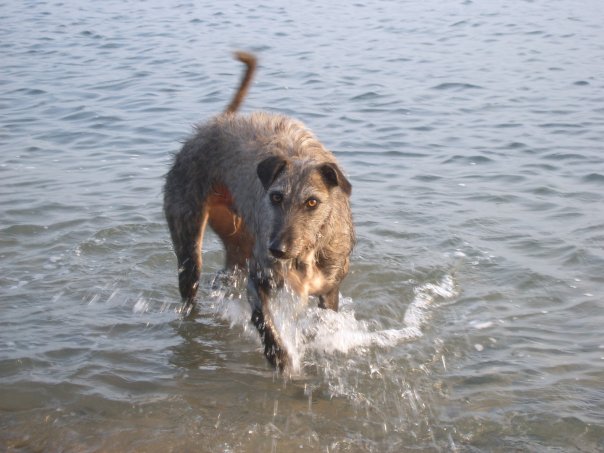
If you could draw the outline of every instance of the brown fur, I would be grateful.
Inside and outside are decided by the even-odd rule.
[[[339,167],[335,158],[301,122],[282,115],[260,112],[245,115],[235,114],[249,86],[256,65],[254,56],[240,52],[237,57],[248,66],[240,87],[226,111],[197,127],[196,133],[184,144],[167,176],[164,192],[164,209],[178,261],[180,294],[185,302],[192,303],[196,294],[202,263],[201,248],[204,233],[208,223],[221,239],[226,250],[226,269],[245,268],[249,269],[248,298],[252,307],[252,319],[262,338],[267,359],[282,370],[288,366],[289,358],[274,326],[268,304],[275,290],[286,285],[302,297],[317,296],[321,307],[338,310],[339,285],[348,272],[349,258],[354,242],[354,233],[349,202],[351,187]]]

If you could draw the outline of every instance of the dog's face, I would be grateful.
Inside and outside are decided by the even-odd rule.
[[[343,204],[347,205],[352,186],[335,163],[327,163],[319,164],[306,161],[289,161],[279,156],[271,156],[260,163],[257,168],[257,174],[265,189],[272,219],[268,247],[270,254],[275,258],[285,260],[297,260],[304,256],[306,252],[316,248],[322,237],[322,231],[328,227],[333,228]]]

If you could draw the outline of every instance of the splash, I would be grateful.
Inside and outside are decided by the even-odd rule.
[[[306,356],[363,353],[370,348],[391,348],[403,342],[415,340],[423,335],[423,328],[429,320],[437,300],[449,300],[458,296],[454,280],[451,275],[446,275],[436,283],[425,283],[414,289],[414,297],[407,307],[401,320],[401,326],[397,329],[382,329],[377,321],[357,319],[352,298],[340,298],[340,311],[336,312],[309,306],[289,291],[283,290],[275,295],[270,306],[275,324],[292,359],[292,373],[297,374],[304,366]],[[233,327],[239,325],[247,332],[255,332],[249,321],[251,313],[244,294],[240,292],[223,289],[213,291],[211,308],[214,314],[226,321]]]
[[[325,310],[314,309],[311,316],[303,320],[302,325],[313,335],[308,335],[305,344],[306,348],[328,354],[341,353],[346,354],[355,350],[363,351],[369,347],[389,348],[403,342],[412,340],[422,336],[422,329],[430,317],[434,301],[439,298],[448,299],[455,297],[457,293],[452,276],[447,275],[437,284],[424,284],[414,290],[414,298],[405,311],[401,329],[380,329],[376,323],[356,319],[352,301],[344,298],[343,310],[337,313]]]

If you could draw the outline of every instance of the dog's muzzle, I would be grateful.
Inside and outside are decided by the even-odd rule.
[[[278,259],[286,259],[287,257],[287,249],[284,243],[282,242],[277,240],[273,240],[269,245],[269,250],[270,252],[273,256],[274,257]]]

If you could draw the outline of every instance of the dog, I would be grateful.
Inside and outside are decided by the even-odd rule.
[[[275,327],[268,304],[276,291],[284,287],[289,288],[303,299],[316,295],[320,307],[337,311],[339,302],[339,287],[348,272],[355,236],[350,205],[351,186],[335,158],[301,122],[284,115],[262,112],[245,115],[236,113],[248,90],[257,65],[256,58],[249,53],[237,52],[235,57],[247,66],[239,87],[225,112],[196,127],[196,133],[185,142],[166,176],[164,191],[164,211],[177,259],[180,295],[185,303],[193,304],[198,287],[202,261],[202,242],[206,226],[210,226],[220,238],[225,248],[227,270],[246,269],[248,273],[247,293],[252,312],[252,321],[259,333],[264,347],[264,354],[272,366],[282,371],[290,365],[291,359]]]

